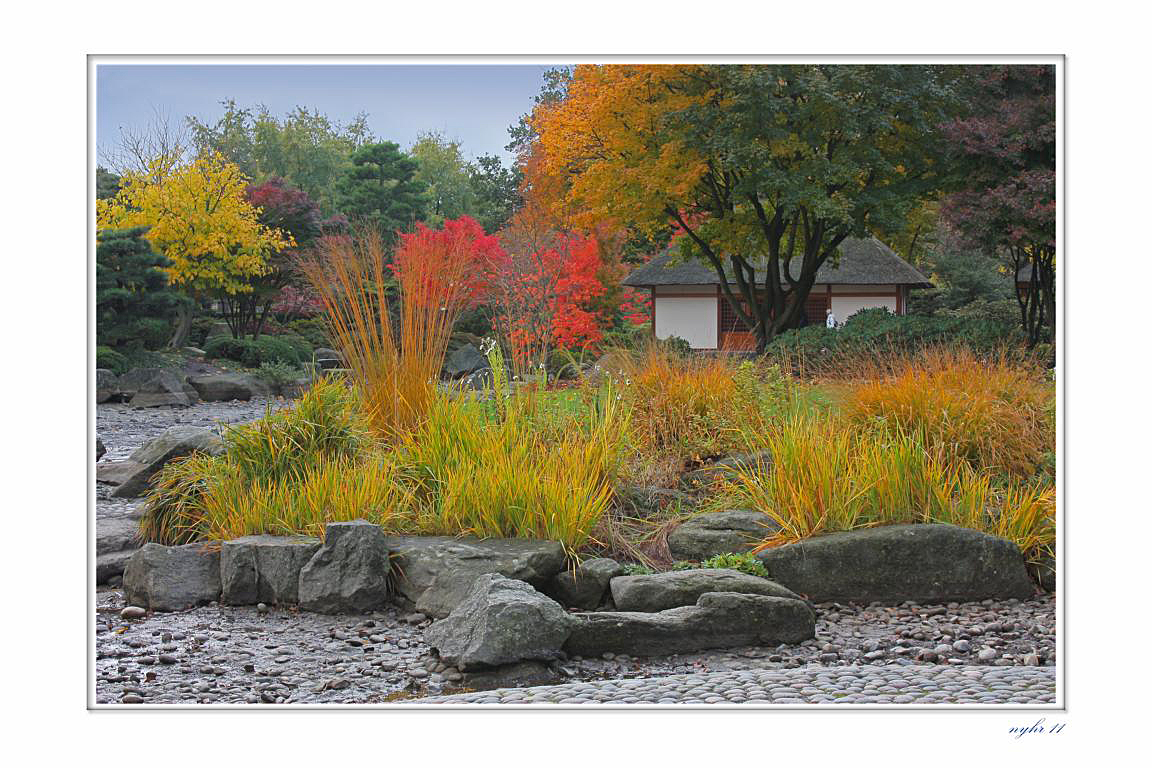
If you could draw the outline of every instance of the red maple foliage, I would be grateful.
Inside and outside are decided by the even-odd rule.
[[[432,229],[419,222],[413,233],[400,233],[392,270],[398,278],[402,278],[404,269],[411,273],[418,270],[424,280],[448,279],[456,280],[463,276],[463,283],[451,292],[461,296],[466,304],[474,304],[486,298],[491,292],[488,278],[494,265],[503,261],[504,254],[497,236],[485,234],[482,226],[468,215],[455,219],[446,220],[440,229]]]

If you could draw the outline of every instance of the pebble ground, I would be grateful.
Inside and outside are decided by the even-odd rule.
[[[758,704],[1004,704],[1034,705],[1055,703],[1055,677],[1053,668],[1017,667],[938,666],[934,665],[829,667],[809,664],[800,668],[747,670],[624,680],[571,683],[561,685],[508,689],[424,698],[419,703],[440,704]]]

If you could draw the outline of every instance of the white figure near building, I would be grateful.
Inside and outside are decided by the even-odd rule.
[[[837,324],[835,316],[832,309],[830,308],[826,310],[826,327],[830,329],[835,329]]]

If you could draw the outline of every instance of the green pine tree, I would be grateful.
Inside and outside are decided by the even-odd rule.
[[[97,345],[119,348],[139,348],[154,349],[163,345],[171,333],[172,319],[178,306],[187,299],[180,293],[171,289],[163,269],[168,263],[164,256],[155,252],[144,236],[145,228],[99,232],[96,257]]]

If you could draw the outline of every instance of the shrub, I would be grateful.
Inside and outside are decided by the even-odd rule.
[[[685,570],[707,568],[719,568],[737,570],[748,574],[765,578],[770,578],[770,574],[752,551],[744,553],[730,553],[718,554],[698,563],[682,561],[672,564],[672,570]]]
[[[306,340],[296,336],[262,336],[255,340],[245,338],[239,339],[223,336],[211,337],[206,343],[205,348],[206,357],[231,360],[249,368],[257,368],[265,363],[277,363],[295,366],[311,361],[312,351]]]
[[[296,384],[297,380],[301,378],[303,373],[299,368],[283,363],[270,363],[266,362],[261,364],[255,375],[267,384],[274,393],[283,393]]]
[[[282,323],[281,327],[289,333],[305,340],[311,349],[331,347],[332,344],[323,317],[308,317],[306,318],[298,318]]]
[[[934,316],[896,316],[882,308],[862,310],[850,317],[842,328],[834,330],[822,326],[809,326],[782,334],[769,345],[767,354],[792,370],[803,375],[836,376],[852,377],[869,374],[887,363],[898,369],[903,360],[914,357],[926,349],[944,345],[962,346],[982,355],[997,354],[1008,348],[1019,348],[1022,337],[1017,323],[1006,319],[1001,315],[959,312]]]
[[[119,352],[107,346],[98,346],[96,349],[96,367],[102,369],[108,369],[117,374],[125,373],[129,368],[129,364],[127,358]]]
[[[1054,451],[1054,391],[1036,367],[1012,361],[1002,356],[983,360],[963,349],[935,349],[927,352],[898,374],[857,384],[849,399],[848,412],[857,423],[883,422],[920,435],[931,449],[941,450],[968,462],[975,468],[994,473],[1010,473],[1027,479],[1042,470],[1048,456]]]

